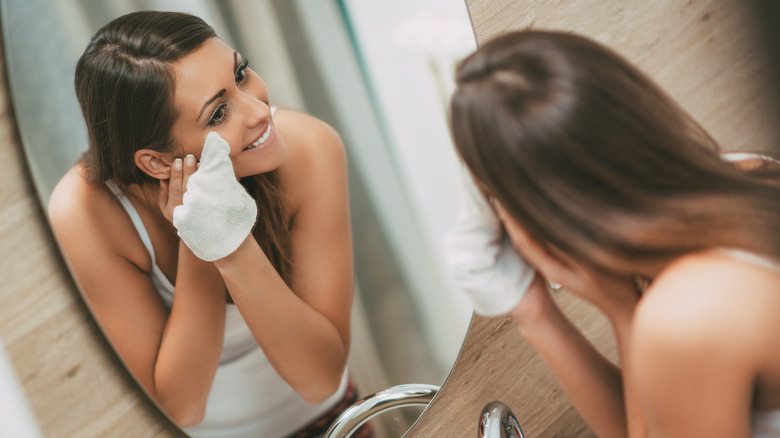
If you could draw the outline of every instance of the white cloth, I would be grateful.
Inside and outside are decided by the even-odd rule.
[[[219,365],[208,397],[205,418],[199,425],[184,429],[191,438],[232,438],[263,437],[274,438],[286,436],[322,416],[336,405],[344,396],[348,383],[347,371],[343,374],[341,384],[337,392],[320,404],[311,405],[279,376],[257,343],[235,304],[227,304],[223,346]],[[168,307],[173,305],[175,287],[157,265],[150,237],[134,206],[116,184],[107,181],[106,185],[110,188],[127,212],[152,260],[151,279],[156,289]]]
[[[183,203],[174,209],[173,222],[178,234],[196,256],[206,261],[214,261],[222,258],[235,251],[251,232],[257,218],[257,207],[255,201],[237,180],[230,157],[230,145],[215,132],[211,132],[207,135],[201,155],[199,168],[188,180],[187,189],[183,196]]]
[[[776,438],[780,437],[780,410],[774,410],[772,411],[754,411],[751,416],[753,438]]]
[[[533,280],[535,271],[520,255],[513,246],[490,205],[477,188],[470,173],[464,170],[460,211],[453,226],[444,237],[445,255],[449,272],[456,286],[463,290],[472,302],[476,313],[487,316],[493,316],[507,313],[519,303]]]

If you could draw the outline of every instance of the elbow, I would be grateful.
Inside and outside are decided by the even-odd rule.
[[[170,409],[166,410],[167,414],[176,425],[183,428],[188,427],[195,426],[201,423],[205,417],[206,410],[204,405],[200,406],[190,406],[177,409]]]
[[[314,405],[322,403],[337,392],[341,385],[343,373],[343,369],[341,372],[333,376],[326,378],[324,378],[315,385],[312,385],[299,393],[307,403]]]

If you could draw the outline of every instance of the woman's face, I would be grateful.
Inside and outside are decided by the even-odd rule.
[[[217,38],[210,38],[198,49],[173,64],[175,84],[174,104],[178,112],[178,117],[173,126],[172,132],[180,149],[174,152],[177,157],[192,154],[199,159],[207,133],[215,130],[231,147],[230,157],[238,178],[271,171],[279,167],[285,159],[286,147],[282,139],[277,134],[272,120],[267,88],[262,79],[250,70],[241,55]]]

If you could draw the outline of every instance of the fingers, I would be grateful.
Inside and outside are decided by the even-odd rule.
[[[183,196],[187,189],[187,184],[190,178],[198,168],[197,160],[193,155],[189,154],[183,159],[177,157],[170,166],[169,180],[160,180],[160,189],[158,201],[159,206],[165,216],[170,220],[172,219],[173,210],[183,203]]]
[[[168,186],[168,200],[167,204],[172,204],[175,206],[181,204],[183,192],[182,186],[183,178],[183,163],[181,158],[176,158],[172,164]]]
[[[197,161],[194,155],[188,154],[183,161],[183,168],[182,185],[181,189],[182,193],[186,192],[186,188],[190,177],[197,169]]]
[[[197,160],[193,155],[189,154],[183,159],[177,157],[172,164],[168,188],[168,203],[176,206],[181,204],[183,195],[186,191],[187,183],[192,175],[197,169]]]

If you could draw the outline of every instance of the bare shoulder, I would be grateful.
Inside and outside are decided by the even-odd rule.
[[[344,160],[344,146],[338,133],[327,123],[313,116],[295,110],[279,109],[274,117],[274,121],[288,148],[288,154],[293,164],[298,164],[301,160],[306,162],[322,160]]]
[[[715,351],[738,355],[746,362],[761,361],[762,352],[770,342],[777,342],[780,338],[768,332],[767,327],[777,326],[780,319],[780,275],[766,268],[719,251],[707,251],[685,256],[675,261],[659,274],[638,305],[634,320],[633,338],[638,352],[647,352],[649,356],[663,351],[685,355],[709,354]]]
[[[101,216],[95,213],[112,209],[107,189],[89,184],[86,179],[82,166],[76,165],[67,172],[54,188],[48,204],[48,212],[50,220],[57,234],[75,227],[81,227],[88,224],[101,224]]]
[[[48,204],[48,214],[53,231],[66,255],[71,263],[78,263],[80,258],[93,258],[94,254],[117,255],[130,261],[137,266],[146,268],[150,261],[137,236],[131,221],[118,201],[106,186],[99,184],[91,184],[86,181],[83,168],[77,164],[65,174],[53,191]]]
[[[706,251],[679,258],[666,267],[655,279],[638,304],[634,318],[628,361],[630,368],[628,378],[642,404],[650,432],[660,436],[747,436],[750,428],[749,413],[755,406],[776,407],[780,378],[777,373],[778,317],[780,276],[771,270],[721,251]],[[708,418],[702,422],[691,422],[690,418]]]
[[[280,169],[280,173],[283,183],[287,189],[292,204],[297,205],[308,195],[315,191],[325,189],[332,184],[337,184],[346,174],[346,152],[342,141],[338,133],[329,125],[323,121],[305,113],[281,108],[273,117],[278,131],[287,145],[287,158]]]

